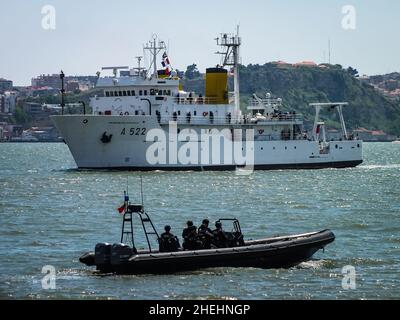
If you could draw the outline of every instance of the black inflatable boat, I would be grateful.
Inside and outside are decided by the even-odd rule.
[[[164,253],[156,251],[140,251],[133,253],[131,247],[123,244],[112,244],[101,243],[96,245],[95,251],[84,254],[79,261],[89,266],[95,266],[100,273],[134,274],[151,273],[169,273],[215,267],[246,267],[269,268],[288,268],[310,259],[318,250],[322,249],[328,244],[334,241],[335,236],[329,229],[324,231],[303,234],[246,241],[244,246],[229,248],[224,248],[188,251],[181,251]]]
[[[159,240],[160,238],[150,218],[141,205],[127,205],[122,227],[121,242],[112,245],[107,243],[97,243],[95,251],[86,253],[80,257],[79,261],[89,266],[95,266],[99,273],[134,274],[153,273],[151,274],[169,273],[215,267],[245,267],[268,268],[288,268],[310,259],[318,250],[323,249],[328,244],[334,241],[335,235],[329,230],[293,235],[268,238],[256,240],[243,240],[229,247],[197,250],[184,250],[180,249],[174,252],[161,252],[157,250],[152,250],[148,235],[153,234]],[[148,250],[138,251],[134,248],[132,214],[139,214],[148,245]],[[242,235],[238,219],[220,219],[233,221],[233,229],[231,234]],[[123,243],[124,236],[131,236],[131,247]],[[151,232],[147,231],[150,226]]]

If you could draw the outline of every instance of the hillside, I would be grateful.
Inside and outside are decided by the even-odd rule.
[[[400,135],[400,102],[391,100],[378,91],[371,85],[358,79],[354,75],[354,69],[345,70],[339,65],[327,65],[316,67],[303,66],[281,65],[273,63],[269,63],[262,65],[255,65],[241,66],[240,72],[241,108],[245,108],[247,100],[253,92],[263,96],[267,91],[283,99],[283,109],[288,110],[293,110],[304,115],[306,121],[312,121],[314,113],[308,104],[314,102],[324,102],[333,101],[337,102],[346,101],[350,103],[349,107],[345,108],[344,113],[347,126],[353,129],[360,127],[371,129],[380,129],[392,134]],[[204,92],[205,83],[202,77],[184,81],[185,90]],[[330,127],[339,127],[337,114],[324,114],[325,119]]]

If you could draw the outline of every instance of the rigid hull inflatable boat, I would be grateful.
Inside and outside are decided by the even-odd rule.
[[[268,268],[288,268],[310,259],[318,250],[323,249],[328,244],[334,241],[335,235],[329,230],[303,234],[246,241],[243,246],[228,248],[206,249],[201,250],[168,252],[150,251],[139,251],[135,253],[131,247],[123,244],[112,244],[98,243],[94,252],[89,252],[80,257],[80,262],[90,266],[95,266],[100,273],[132,274],[155,273],[169,273],[215,267],[245,267]]]
[[[112,245],[108,243],[97,243],[94,252],[88,252],[81,256],[79,261],[89,266],[95,266],[100,273],[135,274],[146,273],[169,273],[215,267],[246,267],[269,268],[286,268],[294,266],[311,258],[318,250],[323,249],[328,244],[334,241],[335,236],[330,230],[286,236],[279,236],[255,240],[244,240],[239,221],[235,219],[221,219],[216,222],[229,221],[233,223],[232,232],[225,232],[229,241],[225,243],[224,247],[213,247],[209,249],[185,250],[178,248],[164,252],[161,245],[162,241],[152,221],[142,205],[130,205],[129,197],[125,197],[124,211],[121,238],[121,242]],[[136,250],[133,234],[133,215],[137,215],[140,219],[148,246],[148,250]],[[155,235],[160,246],[158,250],[153,250],[148,235]],[[130,240],[132,247],[125,244]]]

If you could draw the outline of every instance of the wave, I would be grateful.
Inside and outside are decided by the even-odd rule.
[[[376,165],[362,165],[357,168],[362,169],[369,170],[374,169],[393,169],[400,168],[400,164],[378,164]]]
[[[319,260],[311,260],[300,263],[296,268],[301,269],[317,269],[333,267],[335,265],[335,261],[331,260],[327,260],[321,259]]]

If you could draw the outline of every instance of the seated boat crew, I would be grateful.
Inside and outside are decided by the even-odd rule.
[[[191,220],[187,221],[187,228],[184,229],[182,234],[183,242],[183,248],[186,250],[195,250],[200,249],[203,247],[201,242],[197,233],[197,227],[192,224],[194,223]]]
[[[160,237],[148,214],[144,209],[143,205],[137,205],[126,202],[120,242],[115,244],[101,243],[96,244],[95,251],[86,253],[80,257],[79,261],[89,266],[96,266],[98,273],[134,274],[153,273],[168,273],[216,267],[244,267],[267,268],[288,268],[308,260],[318,251],[335,240],[335,236],[330,230],[285,236],[278,236],[254,240],[244,240],[239,221],[238,219],[221,219],[216,222],[217,229],[212,233],[216,235],[211,241],[209,246],[203,245],[199,239],[193,223],[188,223],[188,230],[185,235],[191,234],[197,236],[185,242],[184,249],[179,248],[179,243],[174,235],[170,233],[170,226],[165,226],[165,231]],[[148,250],[136,250],[133,235],[133,215],[137,215],[140,219],[148,246]],[[223,231],[221,221],[230,221],[233,225],[232,232]],[[149,235],[154,235],[159,244],[159,250],[153,250],[150,242]],[[132,243],[132,247],[124,243],[124,239]],[[203,221],[203,227],[209,226]]]
[[[159,251],[162,252],[173,252],[177,251],[180,247],[179,241],[177,237],[175,236],[170,232],[171,228],[168,224],[164,228],[165,232],[161,234],[160,238],[159,239]]]

